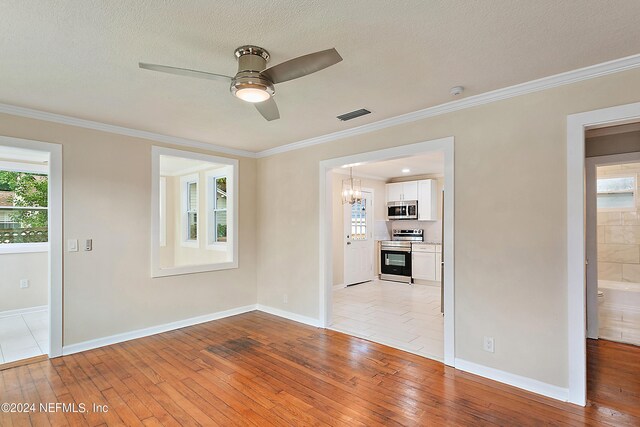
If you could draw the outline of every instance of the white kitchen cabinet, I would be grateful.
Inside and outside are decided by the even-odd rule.
[[[436,279],[436,252],[418,252],[412,251],[412,279],[435,281]]]
[[[417,181],[418,187],[418,194],[417,198],[418,202],[418,221],[433,221],[437,220],[438,195],[437,194],[437,180],[432,179],[423,180]]]
[[[386,202],[401,201],[418,200],[418,181],[408,181],[404,182],[391,183],[386,184]]]

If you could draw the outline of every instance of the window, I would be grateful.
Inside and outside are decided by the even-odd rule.
[[[237,188],[238,162],[232,159],[210,156],[192,152],[153,147],[152,154],[152,195],[153,199],[152,222],[152,275],[156,277],[233,268],[237,268]]]
[[[627,176],[604,177],[597,179],[597,208],[600,210],[630,210],[635,209],[636,179],[636,175],[629,175]]]
[[[367,210],[366,212],[367,199],[363,197],[360,202],[354,203],[351,208],[351,238],[354,240],[367,240]]]
[[[20,164],[15,162],[15,167],[10,170],[0,170],[0,245],[48,243],[48,177],[46,173],[25,172],[20,170]],[[46,166],[36,167],[31,164],[24,164],[25,169],[31,170],[46,171]]]
[[[228,228],[227,219],[227,206],[228,202],[227,187],[228,177],[225,175],[217,175],[215,170],[209,174],[207,193],[210,195],[209,200],[208,233],[208,241],[209,247],[227,243]]]

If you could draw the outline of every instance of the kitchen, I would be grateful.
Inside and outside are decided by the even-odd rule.
[[[442,260],[443,222],[444,152],[434,151],[408,157],[363,164],[353,164],[333,170],[333,296],[331,328],[349,334],[438,360],[443,360],[443,265]]]

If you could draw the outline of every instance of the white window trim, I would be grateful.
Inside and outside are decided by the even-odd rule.
[[[0,254],[11,254],[26,253],[49,252],[49,242],[34,242],[32,243],[12,243],[0,244]]]
[[[638,210],[637,204],[638,182],[638,174],[631,172],[625,174],[626,173],[607,174],[600,177],[596,178],[596,180],[600,179],[617,178],[626,178],[633,177],[634,181],[635,187],[633,191],[633,207],[606,208],[602,208],[598,207],[596,212],[629,212]],[[602,193],[596,192],[596,197],[600,194],[627,193],[629,191],[616,191],[618,192]]]
[[[159,180],[159,224],[160,228],[159,233],[159,243],[161,247],[166,247],[167,221],[167,209],[166,200],[167,194],[166,181],[166,177],[161,176]]]
[[[152,166],[151,171],[152,175],[151,184],[152,188],[151,207],[152,216],[151,227],[151,276],[155,278],[169,276],[238,268],[238,226],[238,211],[239,189],[239,160],[186,151],[152,146]],[[231,205],[233,209],[232,221],[233,225],[232,230],[228,230],[228,239],[231,238],[233,243],[231,251],[232,255],[231,261],[226,262],[184,266],[168,268],[160,268],[159,221],[159,197],[160,155],[188,158],[231,166],[233,171],[230,176],[234,186]]]
[[[226,251],[232,242],[234,225],[229,220],[235,213],[233,209],[234,203],[234,185],[232,173],[233,168],[229,165],[206,173],[206,197],[205,195],[207,210],[206,215],[207,231],[206,242],[207,242],[206,249],[211,250]],[[212,192],[215,188],[215,180],[221,177],[227,177],[227,242],[210,242],[210,232],[215,226],[215,221],[213,217],[213,205],[215,202],[215,197]]]
[[[181,247],[199,248],[201,226],[200,228],[201,219],[199,210],[200,206],[200,193],[199,174],[194,174],[186,175],[180,177],[181,211]],[[188,185],[195,182],[197,190],[196,197],[196,212],[197,216],[196,229],[196,239],[189,239],[188,220],[188,212],[186,208],[188,205],[188,198],[189,194]]]

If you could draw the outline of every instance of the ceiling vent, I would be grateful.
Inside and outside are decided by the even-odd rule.
[[[338,119],[342,121],[346,121],[360,117],[371,113],[372,112],[366,109],[360,109],[337,116]]]

